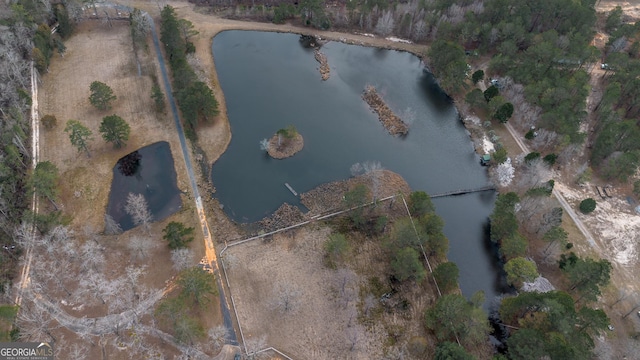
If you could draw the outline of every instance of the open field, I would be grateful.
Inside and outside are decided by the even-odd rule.
[[[289,235],[276,235],[267,244],[260,240],[230,248],[226,257],[234,259],[229,271],[229,279],[244,333],[248,344],[264,336],[264,343],[274,347],[296,359],[335,359],[339,358],[362,359],[382,358],[381,344],[385,341],[383,331],[377,327],[367,329],[357,322],[357,296],[349,299],[342,299],[339,294],[340,272],[327,268],[323,263],[323,245],[331,231],[328,227],[309,227],[300,229]],[[277,304],[281,297],[289,292],[298,294],[291,297],[291,310],[284,310]],[[347,282],[344,292],[357,294],[361,280]],[[350,340],[350,336],[354,338],[355,346]]]
[[[65,215],[70,217],[74,241],[79,249],[92,242],[97,243],[104,258],[104,267],[100,272],[112,282],[124,277],[127,266],[145,270],[139,281],[140,288],[148,289],[150,294],[166,287],[177,273],[171,266],[172,260],[161,231],[169,221],[177,221],[196,228],[198,223],[190,193],[186,169],[173,121],[168,115],[156,113],[150,95],[154,78],[159,76],[153,52],[143,50],[134,55],[128,21],[113,21],[113,27],[98,21],[84,21],[65,43],[67,50],[63,58],[56,56],[53,60],[48,73],[41,77],[39,94],[40,116],[51,114],[58,118],[57,126],[50,130],[41,130],[40,148],[41,161],[50,161],[58,167],[60,175],[60,194],[58,204]],[[136,228],[119,235],[104,236],[104,215],[108,200],[113,168],[119,158],[134,150],[158,141],[168,141],[171,147],[177,174],[178,187],[183,191],[181,210],[167,219],[152,224],[148,230]],[[117,330],[103,334],[99,338],[84,334],[74,325],[83,317],[94,318],[100,323],[101,318],[112,311],[111,305],[85,305],[55,289],[51,283],[41,283],[39,286],[50,287],[52,299],[64,312],[53,316],[53,321],[60,324],[53,334],[61,340],[57,350],[61,358],[71,359],[70,350],[80,347],[87,350],[86,358],[99,358],[101,354],[113,359],[130,359],[137,351],[158,352],[170,357],[179,354],[180,350],[172,342],[166,333],[156,333],[151,315],[157,302],[151,295],[148,307],[141,310],[142,316],[134,328]],[[101,139],[98,129],[102,118],[113,113],[120,116],[131,126],[131,136],[125,147],[117,150]],[[93,132],[93,140],[89,145],[90,157],[78,151],[70,144],[68,134],[64,132],[65,122],[70,119],[78,120]],[[102,81],[112,88],[117,98],[111,110],[99,111],[88,102],[89,86],[92,81]],[[213,297],[211,302],[202,310],[207,314],[196,314],[206,329],[222,324],[218,297]],[[72,263],[72,272],[59,275],[70,279],[64,288],[76,292],[87,273],[78,272]],[[196,239],[190,244],[196,264],[204,254],[202,235],[196,231]],[[148,239],[145,250],[134,250],[129,242],[135,237]],[[146,350],[130,347],[144,341]],[[122,348],[122,343],[130,343],[129,347]],[[66,271],[54,268],[49,271]]]

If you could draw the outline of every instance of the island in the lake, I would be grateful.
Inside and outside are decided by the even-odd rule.
[[[380,121],[388,132],[392,135],[399,135],[403,136],[407,134],[409,129],[406,123],[389,108],[373,86],[367,85],[362,96],[373,111],[377,113]]]
[[[264,139],[261,143],[261,147],[273,158],[278,159],[282,159],[290,157],[294,155],[302,149],[304,145],[304,140],[302,136],[292,124],[286,128],[280,129],[268,140]]]

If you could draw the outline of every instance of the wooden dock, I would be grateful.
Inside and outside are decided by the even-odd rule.
[[[287,188],[294,196],[298,196],[298,193],[287,183],[284,184]]]
[[[481,192],[485,191],[496,190],[494,186],[492,185],[488,185],[483,187],[472,189],[462,189],[436,194],[430,195],[431,199],[435,198],[451,196],[461,195],[469,193]]]

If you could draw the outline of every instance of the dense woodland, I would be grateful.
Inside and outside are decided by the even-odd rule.
[[[31,166],[31,124],[30,117],[31,95],[31,60],[39,71],[45,72],[52,57],[65,52],[63,38],[70,35],[73,27],[72,22],[63,5],[54,6],[47,2],[25,0],[10,4],[3,2],[0,6],[0,243],[10,248],[13,244],[14,230],[25,216],[35,216],[28,211],[30,195],[28,172]],[[20,249],[9,251],[5,248],[0,254],[0,274],[3,287],[10,285]],[[36,220],[46,223],[54,218],[59,218],[59,212],[48,216],[39,216]],[[50,26],[58,21],[60,25],[57,32],[52,34]]]

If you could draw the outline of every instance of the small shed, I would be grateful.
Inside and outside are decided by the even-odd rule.
[[[489,166],[491,159],[491,158],[490,154],[485,154],[481,157],[480,163],[484,166]]]

